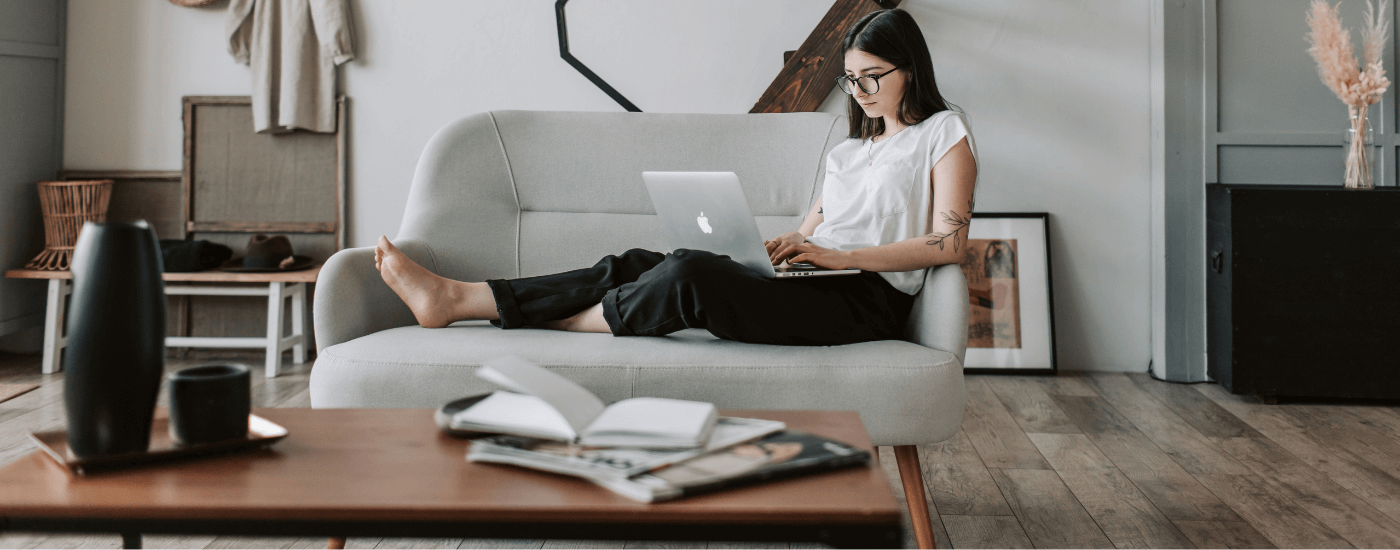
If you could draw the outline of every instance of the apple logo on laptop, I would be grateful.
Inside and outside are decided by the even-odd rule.
[[[702,211],[697,219],[698,224],[704,233],[708,234],[712,233],[712,227],[709,225],[708,220],[704,215]]]

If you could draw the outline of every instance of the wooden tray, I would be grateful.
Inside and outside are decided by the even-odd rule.
[[[169,435],[169,419],[163,415],[157,415],[152,424],[150,445],[147,452],[79,459],[69,453],[66,430],[60,430],[29,433],[30,438],[37,443],[46,455],[74,474],[83,475],[94,471],[168,461],[253,448],[266,448],[287,436],[288,432],[284,427],[256,415],[249,415],[249,431],[246,439],[187,446],[178,445]]]

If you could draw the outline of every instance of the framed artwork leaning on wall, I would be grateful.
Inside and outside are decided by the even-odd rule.
[[[969,289],[969,337],[965,366],[966,373],[1057,374],[1054,342],[1053,309],[1048,232],[1048,213],[1035,213],[974,213],[962,267]]]

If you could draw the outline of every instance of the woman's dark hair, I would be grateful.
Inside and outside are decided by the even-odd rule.
[[[858,50],[880,58],[905,71],[907,83],[896,114],[901,123],[912,126],[935,114],[950,109],[937,87],[930,54],[922,33],[917,24],[909,13],[901,9],[886,9],[873,12],[863,17],[853,25],[844,37],[842,53]],[[852,94],[848,99],[849,137],[865,139],[882,134],[885,128],[883,119],[867,117]]]

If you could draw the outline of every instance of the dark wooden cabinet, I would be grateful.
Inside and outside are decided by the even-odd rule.
[[[1233,393],[1272,396],[1366,398],[1400,398],[1400,188],[1380,188],[1364,191],[1328,186],[1213,184],[1207,186],[1207,331],[1209,375]]]

